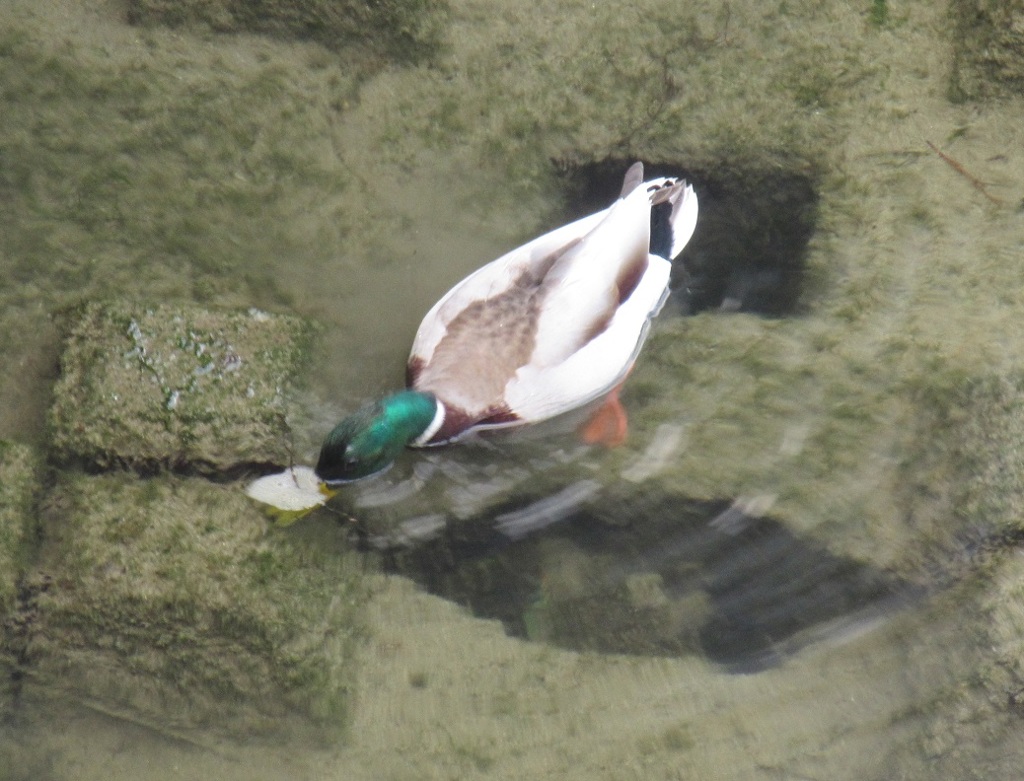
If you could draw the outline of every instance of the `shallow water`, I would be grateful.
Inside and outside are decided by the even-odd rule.
[[[351,721],[328,746],[296,720],[277,736],[224,737],[128,718],[107,706],[28,686],[0,733],[2,778],[711,778],[1012,778],[1021,758],[1017,695],[999,691],[999,657],[987,654],[989,571],[947,541],[964,542],[960,529],[934,531],[928,512],[950,515],[941,483],[915,505],[898,488],[905,462],[946,445],[898,438],[909,390],[862,411],[904,340],[943,339],[976,313],[950,309],[943,288],[963,283],[971,268],[942,230],[948,199],[914,200],[964,184],[940,164],[901,178],[903,160],[882,174],[786,172],[791,189],[752,206],[736,194],[743,175],[674,159],[707,198],[706,235],[691,248],[693,267],[714,272],[751,243],[801,277],[769,318],[734,311],[775,289],[780,264],[729,279],[707,296],[675,296],[624,396],[640,420],[627,456],[583,447],[567,432],[408,456],[384,476],[288,531],[300,539],[327,534],[360,550],[373,587]],[[2,350],[0,436],[45,447],[45,414],[59,346],[50,314],[81,299],[112,297],[263,308],[315,317],[326,328],[295,425],[298,456],[313,459],[321,432],[361,402],[401,383],[408,346],[420,317],[447,288],[477,266],[582,209],[602,178],[596,168],[533,176],[537,162],[487,156],[489,133],[509,133],[508,125],[456,132],[435,115],[429,135],[380,141],[404,112],[426,111],[409,96],[436,87],[437,75],[385,67],[352,86],[350,64],[303,45],[128,27],[102,1],[68,12],[55,3],[12,4],[3,53],[18,73],[5,96],[21,113],[0,126],[14,172],[1,181],[0,200],[13,204],[1,250],[13,271],[0,290],[7,341]],[[462,31],[484,19],[528,43],[527,23],[563,24],[583,7],[506,8],[458,4]],[[850,129],[849,156],[904,153],[911,87],[890,87],[891,128]],[[742,37],[725,5],[707,3],[679,49]],[[986,309],[987,327],[1008,361],[1023,350],[1010,325],[1016,293],[1000,291],[1004,300]],[[1021,223],[1005,210],[990,218],[988,264],[1015,259]],[[841,104],[861,99],[853,79],[849,97],[819,96],[815,84],[798,84],[801,109],[842,118]],[[834,189],[815,235],[794,220],[761,220],[782,210],[818,220],[816,195],[794,198],[813,184]],[[775,394],[767,433],[730,414]],[[920,26],[903,27],[909,59],[938,22],[921,10]],[[977,129],[981,162],[1008,123],[997,116]],[[213,128],[252,103],[258,110],[223,140]],[[870,191],[889,178],[861,217],[850,192]],[[785,480],[789,473],[806,474],[807,494],[826,486],[817,503]],[[727,383],[735,376],[757,379],[746,401]],[[952,119],[924,100],[922,126]],[[488,46],[485,36],[459,44],[456,60]],[[829,463],[800,460],[827,438]],[[764,23],[801,26],[766,4]],[[916,252],[920,265],[887,263],[884,255]],[[678,358],[676,340],[693,346],[699,367]],[[980,517],[974,535],[986,540],[998,524]],[[606,17],[627,32],[649,20]],[[359,99],[337,110],[322,107],[360,90]],[[794,401],[776,387],[795,382],[804,390]],[[593,147],[618,160],[622,141]],[[989,349],[967,344],[969,368]],[[929,274],[960,265],[958,282]],[[856,366],[837,384],[829,366]],[[980,212],[969,185],[958,195]],[[690,406],[685,394],[704,394],[703,406]],[[661,397],[679,384],[676,407]]]

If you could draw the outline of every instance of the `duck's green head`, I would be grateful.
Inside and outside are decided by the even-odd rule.
[[[337,425],[327,436],[322,446],[315,471],[319,479],[329,484],[355,480],[384,470],[394,461],[405,447],[436,429],[443,417],[443,409],[432,394],[410,391],[403,391],[363,407]]]

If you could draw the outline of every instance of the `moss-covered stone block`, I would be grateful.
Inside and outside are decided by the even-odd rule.
[[[21,617],[17,614],[19,581],[24,573],[36,538],[36,524],[35,503],[39,490],[39,465],[36,453],[28,446],[0,440],[0,718],[7,709],[12,691],[12,675],[18,665],[25,627]]]
[[[289,430],[286,422],[287,392],[303,368],[314,329],[304,320],[257,311],[219,313],[197,308],[156,306],[150,309],[115,303],[85,305],[71,324],[61,360],[61,375],[56,387],[50,416],[53,455],[60,462],[81,462],[97,470],[126,465],[143,471],[163,467],[207,473],[228,471],[249,464],[287,464],[289,460]]]
[[[373,39],[386,44],[397,59],[412,59],[433,50],[439,44],[448,5],[441,0],[386,0],[370,3],[353,0],[213,0],[132,0],[128,4],[128,18],[133,23],[156,23],[172,25],[205,25],[219,32],[256,32],[287,38],[310,39],[334,47]]]
[[[956,25],[955,55],[951,89],[952,97],[973,99],[1001,95],[1024,93],[1024,0],[957,0],[952,7]]]
[[[212,484],[203,480],[165,477],[143,480],[125,472],[111,475],[66,477],[52,492],[43,511],[47,538],[35,580],[41,584],[26,658],[32,672],[26,694],[57,692],[133,721],[158,725],[169,733],[201,730],[249,736],[277,731],[281,717],[292,712],[334,735],[345,725],[354,677],[351,661],[365,595],[360,565],[333,532],[309,526],[288,534],[269,531],[265,519],[235,486]]]

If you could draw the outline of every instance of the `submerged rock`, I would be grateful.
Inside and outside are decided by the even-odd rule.
[[[287,714],[297,714],[333,735],[344,726],[354,679],[351,657],[366,594],[357,560],[333,534],[316,540],[314,527],[287,534],[268,534],[266,520],[236,487],[215,485],[203,480],[167,477],[144,480],[122,472],[107,476],[64,477],[48,498],[44,512],[45,542],[33,582],[39,585],[27,656],[31,674],[24,696],[63,694],[108,714],[155,727],[168,734],[186,734],[198,730],[244,736],[276,732]]]
[[[288,390],[304,365],[313,329],[307,321],[258,311],[217,313],[198,308],[160,306],[146,309],[117,303],[86,305],[72,324],[61,360],[61,371],[50,415],[52,455],[60,463],[83,463],[94,470],[125,466],[146,472],[162,466],[189,472],[222,473],[253,464],[288,464],[290,451],[289,430],[285,421]]]
[[[957,0],[951,4],[952,15],[956,22],[955,53],[951,96],[955,99],[975,99],[1001,95],[1019,95],[1024,86],[1024,0],[1005,0],[999,3],[988,3],[977,0]]]
[[[284,38],[310,39],[334,47],[369,39],[387,44],[399,59],[409,59],[438,47],[447,5],[441,0],[386,0],[370,3],[347,0],[267,0],[257,3],[233,0],[131,0],[127,5],[128,20],[135,24],[160,23],[175,26],[201,24],[220,32],[257,32]]]

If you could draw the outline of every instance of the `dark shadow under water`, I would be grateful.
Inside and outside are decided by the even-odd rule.
[[[701,207],[696,232],[673,268],[672,285],[675,300],[684,315],[710,310],[756,313],[777,318],[799,313],[809,244],[817,222],[819,198],[815,177],[802,170],[763,170],[724,165],[713,171],[691,169],[685,165],[668,162],[645,161],[645,177],[680,176],[693,183]],[[565,221],[606,207],[615,197],[630,159],[612,158],[580,166],[561,165],[565,194]]]
[[[916,596],[918,589],[863,563],[837,556],[815,541],[801,539],[776,520],[747,515],[734,503],[660,499],[624,523],[614,522],[586,508],[579,508],[537,532],[516,539],[502,523],[481,520],[449,525],[435,538],[411,549],[393,549],[384,553],[386,570],[410,577],[428,591],[466,606],[477,616],[500,620],[510,634],[576,650],[667,656],[700,654],[734,672],[753,672],[770,667],[806,644],[855,630],[881,618]],[[508,518],[530,504],[508,505],[495,518]]]

